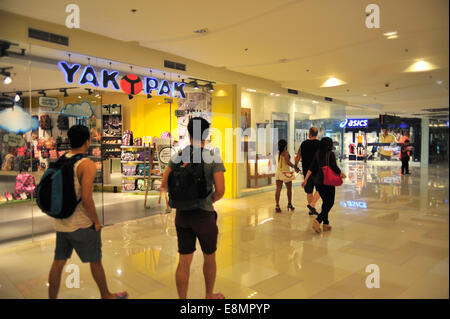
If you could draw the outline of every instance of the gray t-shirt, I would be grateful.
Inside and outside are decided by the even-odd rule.
[[[225,168],[222,161],[218,148],[210,150],[205,148],[201,153],[199,147],[193,147],[193,161],[197,163],[200,159],[200,154],[202,154],[203,162],[203,167],[208,191],[209,195],[204,199],[201,200],[196,204],[190,207],[185,207],[187,208],[183,210],[188,210],[199,209],[213,212],[214,210],[213,204],[214,182],[214,177],[213,177],[216,172],[225,172]],[[189,161],[188,157],[189,151],[189,145],[179,153],[173,156],[169,162],[168,166],[169,166],[171,170],[174,170],[177,164],[181,161],[185,163]]]

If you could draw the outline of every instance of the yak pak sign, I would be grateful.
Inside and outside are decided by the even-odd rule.
[[[87,65],[82,69],[81,65],[76,63],[70,64],[64,61],[60,61],[58,64],[64,75],[67,84],[73,84],[75,81],[75,76],[79,75],[78,84],[81,85],[90,85],[96,88],[100,87],[104,89],[111,88],[115,90],[121,90],[129,95],[134,95],[139,94],[142,90],[146,94],[150,94],[155,90],[157,95],[161,96],[163,95],[176,98],[178,97],[182,98],[186,97],[184,90],[185,82],[170,82],[164,79],[163,80],[150,77],[145,77],[142,79],[138,75],[132,74],[127,74],[119,79],[119,71],[103,69],[98,73],[93,66]]]

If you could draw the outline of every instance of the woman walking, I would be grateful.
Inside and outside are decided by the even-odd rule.
[[[288,204],[287,209],[292,211],[296,209],[292,205],[292,182],[295,178],[295,173],[290,170],[290,167],[294,168],[298,173],[298,169],[290,160],[290,156],[287,150],[287,140],[281,139],[278,143],[278,161],[276,173],[275,175],[276,179],[276,191],[275,195],[276,205],[276,212],[280,214],[281,210],[279,204],[280,195],[283,184],[283,182],[286,186],[287,190]]]
[[[346,175],[341,171],[337,165],[335,155],[333,151],[333,144],[332,139],[328,137],[321,138],[319,149],[316,153],[309,169],[302,184],[302,188],[305,186],[309,178],[314,178],[314,183],[322,199],[322,208],[321,212],[313,222],[313,229],[318,233],[322,232],[321,225],[323,222],[323,231],[327,231],[331,230],[331,226],[329,224],[328,215],[334,204],[335,198],[335,186],[324,185],[324,176],[322,170],[323,166],[328,166],[335,174],[340,175],[341,178],[346,178]]]

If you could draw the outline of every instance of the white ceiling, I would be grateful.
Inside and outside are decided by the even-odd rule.
[[[365,25],[365,6],[370,2],[359,0],[284,0],[170,1],[158,1],[138,0],[134,1],[78,0],[81,12],[81,29],[125,41],[137,41],[142,45],[220,67],[277,81],[286,87],[343,100],[356,105],[378,105],[382,111],[410,114],[424,108],[449,107],[449,35],[448,0],[377,0],[380,10],[381,29],[368,29]],[[64,25],[66,1],[45,0],[1,0],[0,9]],[[435,71],[408,73],[402,72],[419,58],[439,66]],[[327,89],[320,87],[332,75],[348,83],[342,86]],[[397,30],[399,38],[391,40],[386,40],[382,33]],[[209,31],[201,36],[192,31],[206,27]],[[130,9],[138,9],[135,14]],[[444,81],[440,86],[437,80]]]

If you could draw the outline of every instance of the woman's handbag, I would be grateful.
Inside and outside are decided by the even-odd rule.
[[[329,161],[330,153],[328,153],[327,156],[326,165],[322,167],[323,179],[323,184],[329,186],[339,186],[343,184],[343,181],[341,177],[332,170],[329,166]]]
[[[279,171],[278,179],[284,182],[285,183],[291,182],[296,179],[296,175],[294,171]],[[281,157],[279,161],[280,169],[282,166],[282,158]]]

